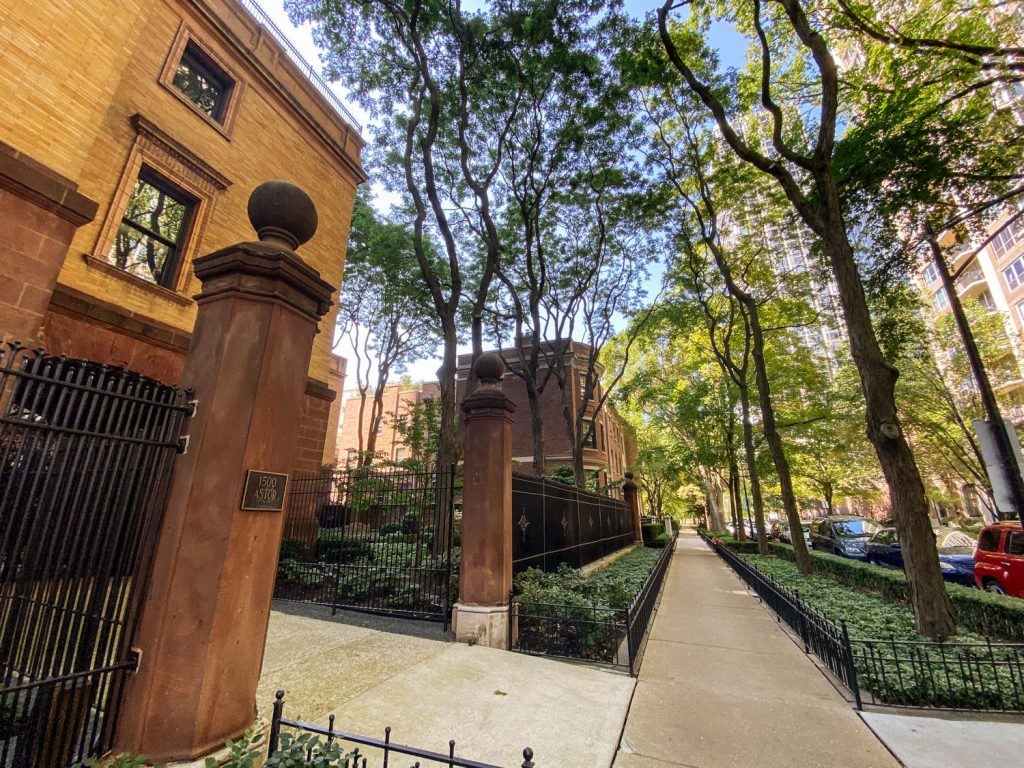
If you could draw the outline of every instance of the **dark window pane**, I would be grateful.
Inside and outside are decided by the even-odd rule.
[[[136,182],[126,208],[108,260],[115,266],[137,277],[159,284],[167,284],[173,277],[175,260],[192,203],[182,195],[164,187],[144,172],[143,176]]]
[[[212,118],[219,121],[223,116],[223,109],[231,81],[225,74],[221,72],[193,46],[189,45],[185,50],[172,82],[186,97]]]
[[[998,547],[1000,537],[1000,533],[998,529],[989,529],[983,531],[979,538],[978,549],[985,551],[996,551]]]
[[[1012,555],[1024,555],[1024,533],[1016,531],[1009,531],[1007,535],[1006,548],[1006,553]]]
[[[141,179],[136,182],[123,218],[129,220],[143,229],[172,243],[176,243],[180,235],[188,207],[188,200],[174,196],[166,190]]]
[[[159,284],[163,281],[171,249],[165,244],[146,234],[142,233],[122,222],[117,234],[111,259],[114,265],[137,277]]]

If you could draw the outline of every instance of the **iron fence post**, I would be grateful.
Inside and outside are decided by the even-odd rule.
[[[847,625],[845,619],[841,619],[840,622],[844,648],[845,659],[847,670],[848,683],[855,698],[855,707],[858,711],[862,709],[862,703],[852,649]]]
[[[444,608],[443,631],[447,632],[449,628],[452,610],[451,587],[452,563],[452,552],[454,540],[454,491],[457,468],[455,464],[451,464],[449,472],[449,481],[446,508],[445,514],[448,516],[447,529],[446,568],[446,578],[443,586],[444,600]]]
[[[268,740],[268,758],[274,755],[278,751],[281,722],[283,715],[284,697],[285,693],[284,690],[278,690],[275,696],[270,733]]]
[[[634,638],[634,634],[632,630],[630,605],[623,609],[624,614],[627,639],[627,645],[629,661],[629,673],[632,677],[635,673],[634,667],[637,650]]]

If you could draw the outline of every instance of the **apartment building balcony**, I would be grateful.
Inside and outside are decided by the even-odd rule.
[[[1019,376],[1003,381],[995,382],[993,388],[998,395],[1007,396],[1018,392],[1024,389],[1024,377]]]
[[[975,253],[975,246],[968,242],[953,245],[945,254],[947,264],[950,271],[954,273],[966,264]]]
[[[976,298],[982,295],[988,289],[988,284],[984,274],[980,267],[975,262],[956,280],[957,292],[961,298]]]

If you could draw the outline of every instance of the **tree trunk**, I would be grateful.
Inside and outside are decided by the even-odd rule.
[[[764,354],[764,339],[759,317],[757,303],[750,297],[741,299],[747,309],[752,335],[752,349],[762,422],[762,430],[769,447],[780,483],[780,493],[787,519],[790,525],[792,545],[798,570],[805,575],[812,573],[813,568],[802,533],[802,526],[793,489],[790,468],[776,424],[774,410]]]
[[[364,456],[360,458],[359,466],[370,466],[374,460],[376,448],[376,441],[383,417],[383,400],[385,392],[384,387],[379,384],[375,390],[370,413],[370,428],[367,437],[366,450]],[[386,374],[384,379],[386,383]]]
[[[534,472],[542,476],[546,475],[546,451],[544,433],[544,424],[540,398],[532,382],[525,381],[530,411],[531,425],[531,432],[533,444],[533,456]]]
[[[743,436],[744,450],[750,483],[758,541],[758,550],[761,555],[768,555],[768,549],[762,493],[756,463],[756,455],[753,438],[753,430],[750,418],[749,388],[741,385],[740,392],[743,421]]]
[[[959,331],[972,371],[986,417],[991,425],[995,446],[1000,456],[1002,472],[1020,521],[1024,524],[1024,478],[1021,474],[1009,434],[980,352],[964,311],[957,290],[931,226],[926,221],[925,232],[933,258],[949,300],[949,305]]]
[[[705,480],[705,493],[708,503],[709,521],[709,525],[711,529],[719,532],[724,530],[724,521],[722,513],[723,502],[722,493],[721,482]]]
[[[744,524],[738,467],[736,460],[734,448],[730,442],[729,473],[730,494],[734,525],[734,536],[741,542],[748,540]]]
[[[935,538],[932,532],[923,482],[898,417],[895,399],[895,387],[898,371],[884,359],[873,328],[863,287],[842,217],[835,180],[828,174],[819,174],[818,189],[822,196],[824,224],[822,239],[837,285],[849,338],[852,357],[859,373],[866,406],[867,435],[875,449],[890,491],[892,510],[903,555],[917,631],[933,639],[953,635],[955,627],[951,603],[940,571]]]
[[[440,410],[437,457],[438,466],[443,468],[456,463],[459,452],[457,444],[457,404],[456,384],[457,356],[456,352],[457,342],[454,324],[444,323],[444,343],[442,363],[438,370]]]

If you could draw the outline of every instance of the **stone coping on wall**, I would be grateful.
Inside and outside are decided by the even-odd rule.
[[[77,191],[77,184],[0,140],[0,186],[78,226],[91,221],[96,215],[98,204]]]
[[[604,557],[587,564],[580,568],[580,573],[585,578],[609,566],[623,557],[632,552],[643,547],[642,542],[635,542],[621,549]]]

